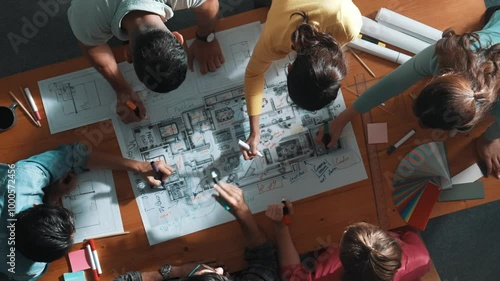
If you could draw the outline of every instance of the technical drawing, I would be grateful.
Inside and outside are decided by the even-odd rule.
[[[94,226],[100,224],[99,219],[97,205],[94,196],[96,192],[91,181],[85,181],[78,183],[77,187],[70,193],[64,197],[68,209],[69,209],[74,213],[75,217],[75,228],[80,228]]]
[[[102,106],[101,105],[101,102],[95,81],[89,81],[84,83],[74,84],[67,82],[56,82],[52,84],[50,88],[54,93],[56,95],[57,101],[60,105],[64,114],[65,115],[74,114],[78,114],[79,112]]]

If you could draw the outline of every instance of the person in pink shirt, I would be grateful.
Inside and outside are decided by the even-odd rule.
[[[409,227],[405,227],[391,231],[384,231],[379,227],[368,223],[360,222],[348,226],[343,235],[339,244],[334,244],[326,248],[316,260],[312,271],[308,270],[300,261],[299,256],[291,239],[288,226],[283,223],[283,204],[268,205],[265,215],[273,221],[276,237],[282,281],[321,280],[338,281],[411,281],[418,280],[430,270],[430,256],[417,231]],[[293,205],[287,201],[287,206],[290,212],[293,213]]]

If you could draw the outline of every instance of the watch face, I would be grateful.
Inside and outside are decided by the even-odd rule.
[[[211,42],[214,41],[215,37],[215,33],[210,33],[207,37],[207,42]]]

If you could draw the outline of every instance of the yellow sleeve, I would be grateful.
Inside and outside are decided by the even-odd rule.
[[[265,73],[273,61],[273,57],[268,52],[264,42],[263,36],[261,36],[254,49],[251,57],[246,69],[244,85],[245,97],[248,112],[249,116],[261,115],[262,111],[262,106],[263,92],[265,80]]]

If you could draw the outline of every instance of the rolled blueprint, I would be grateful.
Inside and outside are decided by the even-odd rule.
[[[429,43],[434,43],[438,40],[442,38],[442,31],[429,26],[425,24],[412,19],[385,8],[381,8],[378,12],[375,19],[380,24],[391,28],[412,36]]]
[[[382,58],[400,64],[402,64],[411,58],[411,57],[407,55],[378,45],[358,38],[357,38],[352,41],[348,43],[348,46],[362,51]]]
[[[403,49],[415,54],[419,53],[421,51],[431,44],[386,26],[382,25],[378,23],[373,20],[363,16],[363,25],[361,29],[361,33],[365,34],[372,37],[376,38],[382,41]]]

